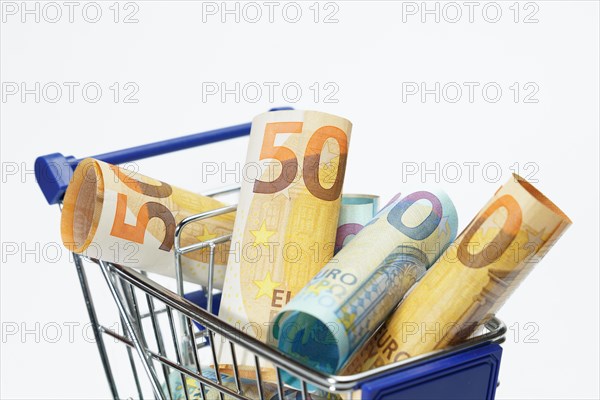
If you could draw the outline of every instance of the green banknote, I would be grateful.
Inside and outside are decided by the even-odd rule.
[[[349,243],[362,228],[374,217],[378,210],[379,206],[379,197],[374,195],[358,194],[343,194],[336,236],[335,251],[336,254],[344,246]]]

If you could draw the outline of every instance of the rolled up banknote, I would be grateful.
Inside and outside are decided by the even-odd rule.
[[[226,394],[221,397],[221,392],[207,384],[204,384],[204,392],[203,394],[200,382],[192,377],[186,376],[186,385],[188,396],[186,397],[180,371],[173,371],[169,376],[169,385],[164,384],[163,389],[165,397],[175,400],[198,400],[202,399],[207,400],[231,400],[239,398]],[[245,398],[272,400],[279,400],[278,388],[276,384],[263,381],[261,387],[262,393],[259,393],[257,382],[255,379],[240,378],[240,387],[241,392]],[[238,388],[234,376],[221,373],[221,385],[237,393]],[[283,390],[283,400],[304,400],[302,393],[296,390],[284,387]],[[340,396],[324,393],[317,393],[309,394],[306,400],[334,400],[341,399]],[[217,383],[217,377],[214,369],[207,368],[203,368],[202,376]],[[172,392],[169,393],[168,387]]]
[[[458,225],[455,207],[447,195],[442,192],[419,191],[397,199],[383,210],[308,283],[277,316],[273,329],[273,335],[278,341],[278,348],[304,364],[325,373],[335,373],[340,370],[349,357],[383,322],[409,289],[455,238]],[[295,379],[284,374],[285,382],[296,386]]]
[[[333,254],[351,127],[351,123],[344,118],[319,112],[294,110],[270,112],[259,115],[253,120],[245,169],[255,166],[258,171],[256,179],[245,179],[242,185],[219,315],[224,321],[264,342],[268,342],[269,323],[277,312],[327,263]],[[243,352],[238,352],[239,365],[254,365],[254,359]],[[226,345],[221,363],[226,363],[229,351]]]
[[[342,197],[342,202],[336,235],[335,254],[345,245],[374,217],[378,210],[379,204],[379,197],[374,195],[352,194],[344,194]]]
[[[61,222],[61,234],[64,245],[71,251],[95,258],[168,276],[175,276],[174,251],[174,236],[176,225],[183,219],[191,215],[223,207],[224,203],[167,184],[95,159],[88,158],[80,162],[67,189],[64,199]],[[181,233],[181,246],[232,233],[234,214],[227,214],[188,225]],[[182,258],[183,278],[188,281],[204,285],[208,284],[208,250],[186,253]],[[228,245],[215,250],[214,284],[217,289],[222,287],[225,275]]]
[[[480,325],[492,317],[540,259],[544,256],[571,223],[569,219],[560,209],[528,182],[516,176],[500,188],[488,203],[408,295],[381,329],[350,361],[344,373],[359,372],[445,347],[465,339]]]

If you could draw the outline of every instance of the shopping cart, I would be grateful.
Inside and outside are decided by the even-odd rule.
[[[180,222],[175,233],[175,259],[176,279],[162,284],[156,282],[159,278],[123,266],[72,254],[100,358],[112,397],[118,399],[131,396],[162,399],[195,399],[230,398],[243,399],[296,398],[309,399],[316,395],[309,393],[308,387],[317,387],[330,398],[401,399],[477,399],[493,399],[498,382],[498,375],[506,326],[495,317],[488,321],[483,329],[459,345],[408,359],[363,373],[349,376],[328,375],[309,369],[277,350],[219,320],[216,315],[220,293],[209,286],[185,295],[180,262],[181,255],[207,249],[213,254],[216,246],[231,240],[231,234],[182,247],[179,240],[181,232],[189,225],[204,219],[236,211],[236,206],[230,206],[189,217]],[[99,155],[92,157],[114,164],[121,164],[175,151],[243,136],[250,134],[250,123]],[[79,159],[55,153],[37,158],[35,165],[36,179],[49,204],[59,205]],[[86,272],[99,269],[116,306],[117,315],[123,327],[123,332],[100,323]],[[114,374],[115,360],[107,349],[106,337],[124,345],[135,385],[135,393],[120,393]],[[215,334],[222,336],[231,353],[233,373],[228,376],[221,374],[216,355]],[[241,348],[254,354],[255,375],[251,381],[241,377],[235,355]],[[302,382],[301,390],[293,391],[282,384],[281,369],[295,376]],[[261,375],[261,367],[266,361],[277,367],[276,382],[266,382]],[[214,196],[237,190],[230,187],[204,194]],[[213,265],[211,261],[209,276],[211,282]]]

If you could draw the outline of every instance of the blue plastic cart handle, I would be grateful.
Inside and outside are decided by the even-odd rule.
[[[189,148],[249,135],[251,127],[251,122],[239,125],[162,141],[93,156],[93,158],[112,164],[121,164]],[[64,156],[58,152],[36,158],[34,167],[36,179],[48,203],[53,204],[59,203],[63,197],[74,170],[83,158],[79,159],[73,156]],[[289,110],[294,109],[289,107],[272,108],[270,111]]]

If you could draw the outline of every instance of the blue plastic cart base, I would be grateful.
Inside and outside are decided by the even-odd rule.
[[[377,378],[362,385],[362,398],[376,400],[432,400],[436,399],[453,400],[493,400],[495,396],[502,353],[502,348],[495,342],[478,347],[465,349],[460,352],[405,369],[390,375]]]

